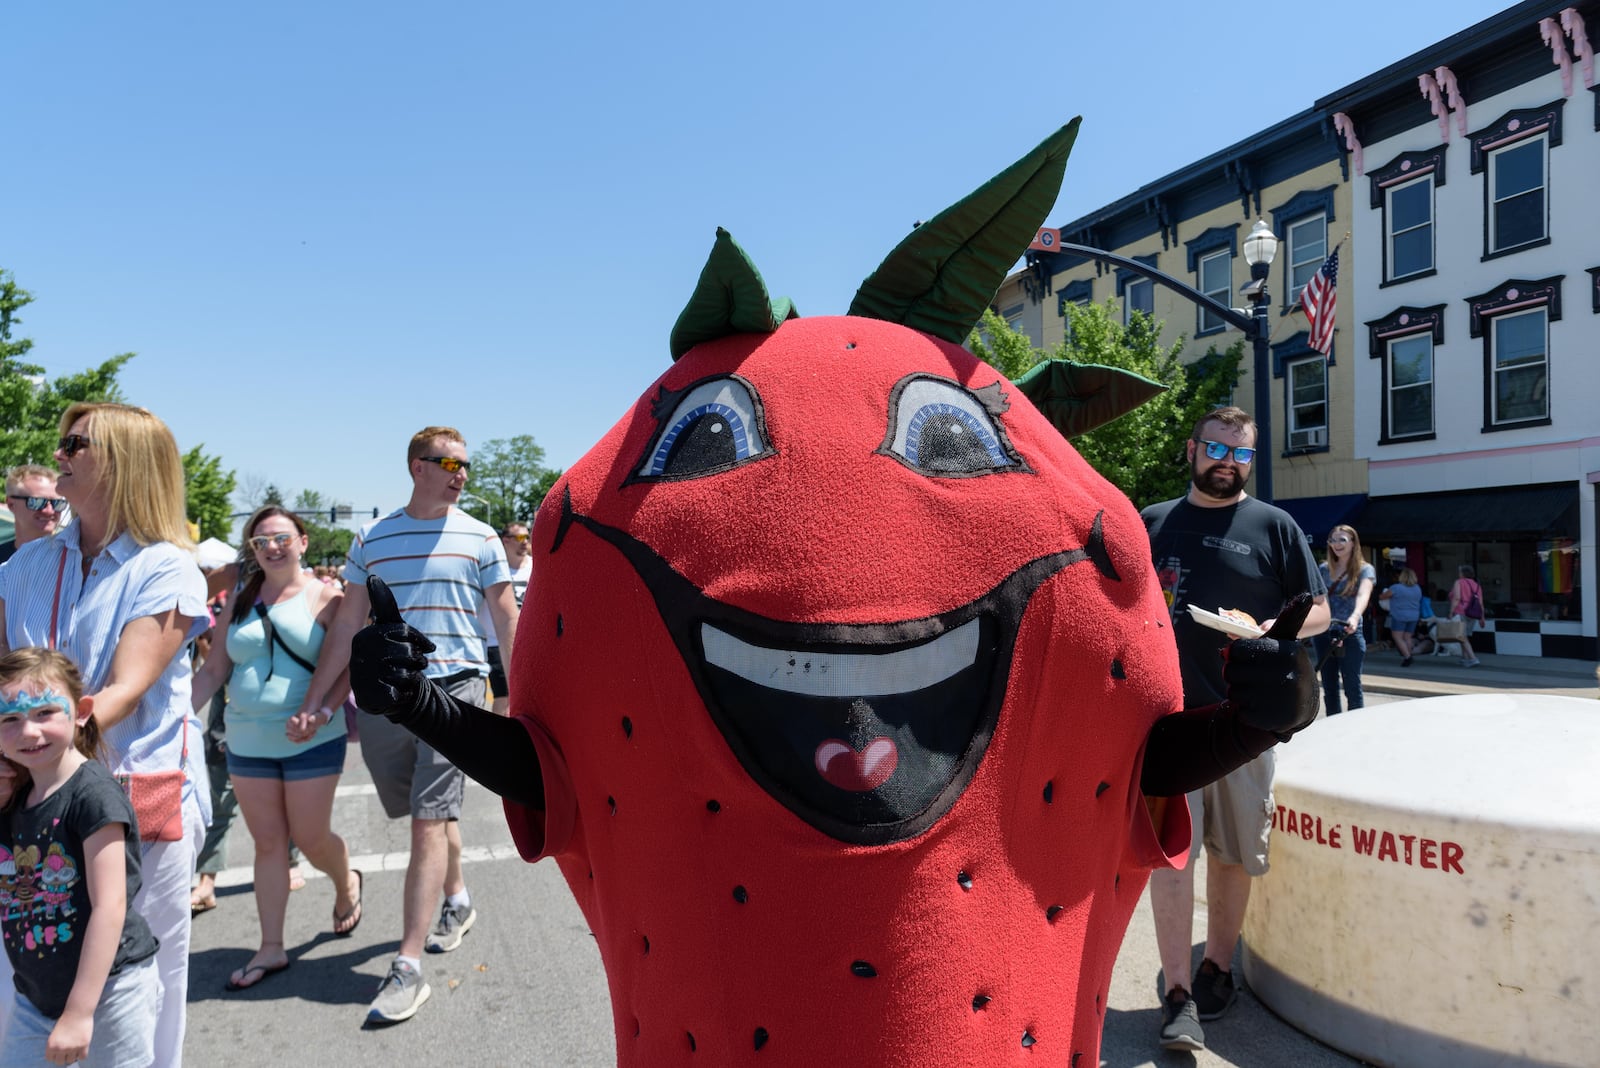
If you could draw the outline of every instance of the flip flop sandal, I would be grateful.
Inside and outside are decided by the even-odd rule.
[[[362,871],[355,869],[351,869],[357,880],[357,888],[354,901],[349,910],[341,915],[336,908],[333,915],[334,927],[333,934],[337,937],[347,937],[352,936],[362,919],[362,899],[364,884],[364,877]],[[348,922],[349,927],[342,930],[338,929],[341,925]]]
[[[287,959],[280,964],[269,966],[260,964],[248,966],[240,975],[241,980],[248,979],[252,973],[260,973],[256,979],[248,982],[236,981],[231,977],[225,982],[225,989],[230,992],[238,992],[254,988],[274,975],[288,969],[292,962]]]
[[[197,898],[191,895],[191,915],[195,916],[217,908],[218,902],[214,893],[205,897]]]

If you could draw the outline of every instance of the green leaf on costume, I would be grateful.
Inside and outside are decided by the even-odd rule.
[[[692,296],[673,327],[670,337],[671,358],[675,361],[697,344],[740,333],[772,333],[787,319],[799,317],[789,298],[770,299],[765,283],[750,258],[725,229],[718,227],[715,243]]]
[[[848,314],[898,323],[954,343],[963,343],[1013,265],[1032,242],[1056,199],[1081,118],[1075,118],[1014,164],[962,200],[912,231],[860,287]]]

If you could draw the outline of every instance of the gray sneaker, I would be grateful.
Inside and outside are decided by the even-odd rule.
[[[470,904],[463,909],[452,907],[447,900],[442,907],[439,919],[425,940],[425,951],[432,953],[445,953],[458,949],[464,935],[474,925],[476,918],[476,909]]]
[[[1162,1005],[1163,1025],[1160,1034],[1160,1044],[1163,1049],[1177,1051],[1205,1051],[1204,1034],[1195,1002],[1184,988],[1176,987],[1165,998]]]
[[[371,1024],[392,1024],[402,1022],[412,1017],[431,994],[431,989],[418,970],[397,959],[392,964],[369,1009],[366,1021]]]

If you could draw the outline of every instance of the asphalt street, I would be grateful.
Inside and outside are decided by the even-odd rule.
[[[329,882],[308,870],[308,886],[290,896],[286,935],[293,966],[244,993],[225,993],[226,976],[249,958],[259,938],[250,883],[251,841],[241,820],[227,846],[228,869],[219,881],[219,907],[194,920],[186,1059],[190,1067],[280,1065],[313,1059],[343,1068],[402,1065],[559,1066],[606,1068],[615,1064],[608,994],[594,941],[553,862],[528,865],[515,855],[497,798],[470,784],[463,821],[467,879],[480,919],[456,952],[423,959],[432,996],[411,1021],[380,1029],[364,1027],[365,1011],[397,948],[408,835],[406,823],[384,818],[357,747],[352,747],[334,811],[334,825],[346,838],[366,880],[363,919],[352,938],[331,935],[332,892]],[[1209,1049],[1197,1055],[1161,1052],[1154,1043],[1159,1024],[1158,964],[1147,903],[1141,901],[1124,942],[1108,999],[1102,1059],[1111,1068],[1190,1066],[1198,1068],[1332,1068],[1359,1064],[1290,1028],[1246,992],[1226,1018],[1206,1025]],[[1371,705],[1397,699],[1374,693]]]

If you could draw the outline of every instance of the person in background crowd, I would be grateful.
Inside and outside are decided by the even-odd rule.
[[[1341,710],[1339,694],[1342,681],[1347,708],[1354,709],[1364,707],[1361,673],[1366,649],[1362,623],[1376,580],[1376,570],[1365,560],[1357,532],[1350,525],[1338,525],[1328,535],[1328,560],[1319,566],[1321,576],[1328,589],[1330,616],[1329,630],[1314,639],[1315,655],[1321,674],[1326,715],[1338,714]]]
[[[529,550],[530,534],[527,526],[520,523],[510,523],[498,534],[512,573],[511,585],[519,613],[531,574],[532,556]],[[508,681],[506,671],[500,653],[497,631],[487,604],[480,611],[480,625],[486,637],[486,650],[489,667],[489,686],[492,697],[492,711],[502,716],[509,712]]]
[[[6,649],[34,646],[55,647],[71,658],[81,672],[115,775],[147,775],[154,818],[138,820],[143,841],[142,886],[132,903],[160,944],[156,962],[161,991],[155,1041],[155,1064],[173,1068],[182,1065],[191,915],[187,906],[194,860],[210,818],[209,789],[201,756],[202,728],[190,705],[191,667],[186,645],[206,628],[206,584],[192,554],[185,512],[185,477],[179,450],[167,426],[148,410],[123,404],[79,402],[63,413],[57,459],[60,491],[75,516],[56,536],[26,543],[0,572],[0,632]]]
[[[1408,667],[1412,665],[1415,633],[1421,614],[1422,591],[1418,584],[1415,572],[1408,567],[1401,570],[1398,582],[1387,589],[1380,595],[1380,600],[1389,614],[1389,627],[1397,650],[1402,655],[1401,666]]]
[[[456,507],[470,473],[467,446],[458,430],[435,425],[415,433],[406,452],[413,492],[405,507],[363,526],[352,543],[345,571],[346,594],[301,709],[311,712],[327,704],[348,665],[352,637],[366,625],[371,610],[366,578],[375,574],[392,586],[408,621],[434,643],[425,673],[458,699],[483,706],[488,665],[477,612],[487,602],[505,662],[510,662],[518,611],[503,550],[494,530]],[[385,812],[392,818],[410,816],[411,844],[406,876],[402,935],[398,952],[368,1011],[369,1024],[394,1024],[411,1018],[432,993],[422,971],[421,953],[454,951],[478,918],[463,877],[459,821],[464,790],[464,774],[428,744],[382,716],[368,716],[361,725],[361,749]]]
[[[289,967],[284,934],[288,884],[289,837],[291,830],[308,860],[331,879],[334,889],[333,934],[351,935],[361,920],[361,873],[350,868],[347,846],[330,826],[335,789],[344,764],[347,742],[342,714],[325,707],[310,713],[300,708],[327,630],[338,610],[342,595],[300,568],[308,537],[300,518],[287,509],[270,504],[258,510],[244,527],[244,582],[229,611],[226,641],[212,652],[195,681],[193,701],[197,711],[226,681],[230,697],[225,714],[228,768],[238,802],[255,843],[255,888],[262,940],[258,951],[228,979],[228,990],[244,990]],[[332,690],[342,699],[340,679]]]
[[[28,542],[55,534],[67,502],[57,495],[57,472],[41,465],[25,464],[12,467],[5,475],[7,504],[15,520],[13,539],[0,544],[0,564],[6,562],[22,546]]]
[[[1201,626],[1188,611],[1190,605],[1215,613],[1224,608],[1247,611],[1265,631],[1292,597],[1309,593],[1314,602],[1297,633],[1301,638],[1326,631],[1329,617],[1324,586],[1304,534],[1288,513],[1246,495],[1244,488],[1255,455],[1256,425],[1249,415],[1235,406],[1216,409],[1197,422],[1186,450],[1192,478],[1187,495],[1143,510],[1158,578],[1167,596],[1182,675],[1185,709],[1218,704],[1229,696],[1223,673],[1228,636]],[[1194,824],[1194,853],[1203,841],[1207,854],[1207,931],[1203,957],[1189,984],[1195,899],[1193,863],[1180,871],[1157,869],[1150,878],[1150,898],[1165,986],[1160,1044],[1167,1050],[1204,1050],[1202,1022],[1222,1017],[1237,996],[1231,966],[1254,878],[1265,873],[1273,811],[1274,751],[1270,750],[1188,797]]]
[[[1470,640],[1471,631],[1481,624],[1483,617],[1483,601],[1482,588],[1476,581],[1474,568],[1468,564],[1458,565],[1458,578],[1449,591],[1449,617],[1463,623],[1462,637],[1459,641],[1463,666],[1469,668],[1478,667],[1481,662],[1477,656]],[[1477,615],[1470,614],[1475,607]]]

